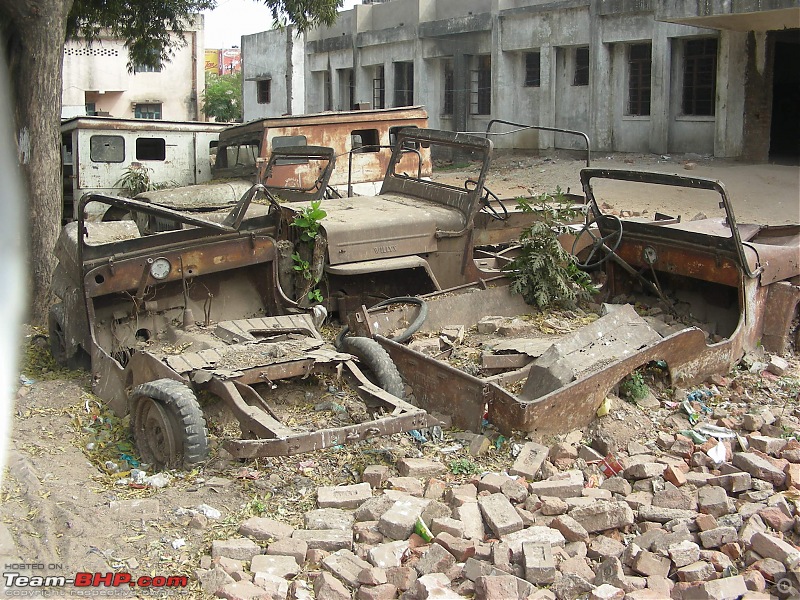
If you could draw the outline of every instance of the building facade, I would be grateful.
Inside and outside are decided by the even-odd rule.
[[[364,103],[376,108],[420,104],[427,106],[431,127],[464,131],[485,131],[492,119],[586,131],[595,150],[664,153],[696,153],[761,161],[778,154],[800,154],[797,96],[800,91],[800,46],[800,3],[796,0],[774,0],[767,4],[752,0],[733,3],[717,0],[702,3],[680,0],[396,0],[360,6],[340,14],[334,27],[312,30],[304,39],[305,59],[302,67],[284,61],[284,69],[305,80],[304,111],[344,110]],[[580,147],[580,138],[530,130],[494,137],[497,147],[538,149]],[[276,36],[259,52],[274,59],[286,40]],[[510,132],[512,127],[499,126],[492,130]]]
[[[104,37],[90,45],[80,41],[70,40],[65,44],[64,53],[62,99],[62,118],[90,115],[109,116],[119,118],[139,118],[190,121],[205,120],[200,109],[204,87],[203,17],[199,14],[193,23],[187,26],[184,32],[185,45],[175,44],[173,59],[157,69],[134,64],[133,73],[128,70],[129,55],[123,41]]]
[[[306,110],[304,69],[305,55],[305,35],[298,36],[293,27],[287,27],[282,30],[272,30],[242,37],[243,113],[243,121],[287,115],[303,114],[310,111]]]

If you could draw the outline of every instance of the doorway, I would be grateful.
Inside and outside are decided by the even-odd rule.
[[[800,45],[800,28],[774,33],[773,90],[772,111],[769,153],[770,161],[785,164],[800,164],[800,112],[797,108],[800,97]]]

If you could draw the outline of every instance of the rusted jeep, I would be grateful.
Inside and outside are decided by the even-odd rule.
[[[570,333],[543,334],[533,328],[493,347],[518,353],[505,356],[509,370],[480,377],[380,336],[400,325],[406,317],[400,309],[389,307],[355,313],[349,321],[355,335],[374,336],[389,353],[407,383],[414,389],[417,405],[432,412],[459,405],[452,422],[463,429],[479,429],[485,406],[489,419],[505,434],[520,430],[551,436],[587,426],[610,391],[637,369],[655,364],[667,372],[675,386],[701,383],[713,374],[727,374],[747,352],[764,351],[781,354],[792,347],[800,352],[800,224],[773,226],[736,223],[732,201],[723,184],[714,180],[640,171],[583,169],[581,179],[589,210],[588,224],[576,229],[574,247],[581,267],[598,273],[602,283],[597,301],[605,303],[606,315]],[[481,290],[474,286],[426,296],[429,315],[422,332],[438,332],[443,325],[473,327],[485,315],[523,315],[530,310],[504,288]],[[691,197],[693,208],[704,213],[688,223],[658,213],[653,221],[642,217],[622,218],[602,208],[604,201],[621,208],[625,198],[641,194],[656,196],[669,188]]]
[[[344,354],[322,340],[311,317],[322,307],[303,308],[287,284],[294,270],[291,255],[297,252],[300,232],[292,223],[311,202],[279,202],[262,184],[254,184],[232,205],[211,195],[203,200],[203,210],[177,211],[158,199],[192,195],[192,187],[148,196],[148,201],[91,194],[81,200],[78,220],[64,227],[56,248],[58,262],[53,291],[60,301],[50,311],[51,350],[60,363],[91,368],[93,390],[119,414],[130,412],[135,441],[144,460],[159,466],[189,466],[204,459],[208,441],[196,393],[203,390],[223,399],[240,422],[243,439],[226,441],[227,450],[239,457],[297,453],[372,436],[425,427],[428,414],[403,400],[403,384],[388,356],[373,340],[350,341]],[[319,284],[330,308],[339,311],[395,296],[410,296],[498,276],[497,253],[515,239],[527,216],[506,208],[485,194],[484,181],[493,146],[487,139],[430,130],[400,130],[380,196],[327,200],[313,258],[324,274]],[[373,409],[373,420],[345,427],[300,434],[277,421],[258,385],[342,366],[355,378],[358,390]],[[460,187],[437,184],[402,169],[411,147],[422,157],[434,147],[470,157],[477,166],[476,178]],[[100,202],[133,219],[99,222],[86,221],[83,210],[88,202]],[[356,354],[375,376],[378,386],[361,372],[350,354]],[[240,192],[231,186],[227,196]]]

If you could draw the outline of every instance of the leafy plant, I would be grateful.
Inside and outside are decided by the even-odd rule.
[[[302,230],[300,236],[300,240],[307,243],[313,243],[318,233],[321,219],[327,216],[326,210],[320,208],[321,200],[311,201],[311,205],[299,211],[291,225]]]
[[[465,458],[451,460],[448,466],[450,472],[455,475],[465,475],[476,474],[480,472],[479,468],[472,460]]]
[[[520,236],[520,254],[503,268],[509,271],[513,279],[511,286],[512,291],[521,294],[527,303],[535,305],[541,310],[555,305],[571,307],[579,300],[588,298],[596,291],[588,275],[577,267],[575,257],[562,247],[558,237],[569,231],[568,226],[581,212],[565,199],[562,190],[558,189],[552,194],[545,193],[531,199],[518,197],[517,202],[523,212],[535,214],[537,218],[529,227],[523,230]]]
[[[132,162],[125,170],[123,176],[115,182],[114,187],[121,189],[121,195],[129,197],[133,197],[140,193],[157,189],[151,178],[152,169],[151,169],[140,163],[136,162]]]
[[[242,121],[242,76],[241,72],[220,75],[213,73],[207,72],[203,106],[204,114],[208,117],[213,117],[220,122]]]
[[[647,396],[649,389],[641,373],[637,371],[636,370],[620,383],[619,389],[621,394],[622,394],[634,402],[643,399]]]
[[[310,206],[300,210],[291,224],[301,230],[299,243],[304,245],[312,250],[312,255],[316,248],[317,237],[320,226],[320,221],[328,214],[320,207],[321,201],[311,201]],[[324,301],[320,290],[315,287],[319,280],[318,276],[314,276],[314,270],[310,260],[304,259],[298,250],[290,256],[294,262],[293,269],[297,272],[307,281],[313,282],[306,295],[309,301],[318,303]]]

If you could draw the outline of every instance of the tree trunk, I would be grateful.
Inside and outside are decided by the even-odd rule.
[[[51,300],[50,287],[55,261],[53,250],[60,228],[62,196],[60,145],[60,129],[63,53],[66,34],[66,22],[73,0],[0,0],[0,17],[7,23],[4,29],[15,108],[16,139],[21,170],[28,188],[29,250],[31,295],[30,320],[36,324],[44,324]]]

